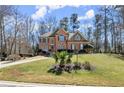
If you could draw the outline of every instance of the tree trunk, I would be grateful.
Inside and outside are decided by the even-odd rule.
[[[106,11],[106,7],[105,5],[105,10],[104,11],[105,15],[104,24],[105,28],[104,26],[105,33],[104,36],[105,34],[104,39],[105,37],[104,43],[104,47],[105,51],[104,51],[106,54],[108,45],[107,38],[107,20],[106,13],[107,9]]]
[[[2,16],[0,19],[0,54],[2,57],[3,49],[3,35],[2,22]]]

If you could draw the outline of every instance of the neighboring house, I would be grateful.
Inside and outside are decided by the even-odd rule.
[[[82,51],[89,52],[89,50],[87,50],[87,49],[92,47],[93,49],[93,46],[91,44],[88,40],[86,40],[82,34],[78,31],[74,32],[75,33],[65,31],[64,29],[60,29],[54,32],[49,32],[42,35],[41,36],[39,47],[41,50],[41,51],[46,52],[52,52],[64,50],[71,51],[71,52],[78,51]]]

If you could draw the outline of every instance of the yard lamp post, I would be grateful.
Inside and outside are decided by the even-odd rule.
[[[78,49],[75,49],[76,57],[76,62],[78,62]]]
[[[66,52],[68,52],[68,36],[64,39],[66,39]]]
[[[76,52],[77,52],[77,63],[78,61],[78,48]]]

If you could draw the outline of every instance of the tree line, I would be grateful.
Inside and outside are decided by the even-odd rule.
[[[35,39],[34,34],[34,27],[35,25],[33,21],[30,16],[26,16],[26,15],[20,13],[18,9],[18,6],[2,6],[4,5],[0,6],[0,55],[4,55],[8,56],[6,55],[16,54],[20,54],[22,50],[25,51],[26,51],[29,53],[33,51],[29,48],[32,47],[33,47],[33,43]],[[22,46],[25,47],[25,50],[22,49]]]
[[[21,54],[23,50],[24,51],[27,51],[27,53],[32,53],[35,55],[38,50],[38,45],[40,40],[40,36],[45,33],[47,32],[54,31],[59,28],[63,28],[67,31],[69,31],[74,32],[80,28],[80,22],[78,19],[78,14],[74,13],[69,17],[65,17],[60,20],[56,20],[58,19],[54,16],[47,16],[46,18],[42,19],[41,19],[37,22],[34,21],[31,17],[32,16],[28,16],[25,14],[20,13],[18,9],[18,6],[6,6],[2,5],[4,6],[0,6],[0,55],[7,54],[5,55],[17,54]],[[93,23],[93,27],[89,26],[88,25],[85,31],[86,35],[85,37],[94,45],[94,52],[100,53],[98,52],[103,52],[108,53],[106,52],[117,53],[123,53],[124,51],[124,6],[100,6],[98,9],[99,12],[96,13],[92,23]],[[24,48],[25,46],[25,50]]]
[[[94,29],[93,33],[94,41],[93,41],[95,45],[95,52],[100,52],[103,48],[103,52],[121,53],[124,52],[124,24],[124,6],[102,6],[101,8],[100,6],[99,12],[95,15],[94,24]]]

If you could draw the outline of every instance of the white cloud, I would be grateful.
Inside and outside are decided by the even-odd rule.
[[[94,10],[90,9],[92,10],[89,10],[86,14],[86,15],[89,19],[93,17],[94,17]]]
[[[79,5],[69,5],[69,6],[77,8],[81,6]]]
[[[93,18],[95,14],[94,15],[94,10],[92,9],[88,11],[87,11],[85,15],[86,16],[80,16],[79,15],[78,20],[82,20],[89,19]]]
[[[33,19],[36,20],[40,18],[43,18],[47,12],[47,8],[44,6],[39,8],[37,6],[36,8],[37,10],[32,16]]]
[[[52,6],[36,6],[36,11],[32,16],[33,19],[36,20],[37,20],[44,17],[46,14],[52,12],[54,10],[55,10],[65,7],[63,4],[63,6],[61,5],[56,5]]]
[[[64,5],[51,5],[53,6],[48,6],[48,11],[49,13],[54,10],[61,9],[59,8],[64,8],[66,6]]]
[[[87,16],[79,16],[78,19],[79,20],[87,19]]]
[[[37,10],[32,16],[33,19],[36,20],[37,20],[44,17],[47,13],[50,13],[55,10],[60,9],[65,7],[67,5],[52,5],[50,6],[36,6],[36,10]],[[73,7],[77,8],[81,5],[71,5],[71,7]]]
[[[93,24],[89,23],[85,24],[83,24],[79,27],[81,28],[86,29],[89,27],[92,27],[93,29]]]

